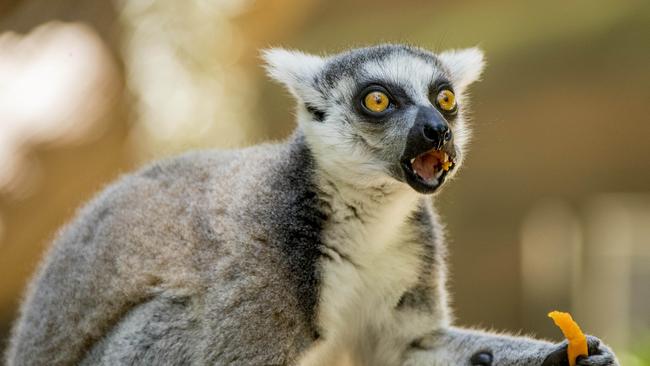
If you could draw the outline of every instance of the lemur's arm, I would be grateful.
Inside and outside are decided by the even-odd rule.
[[[410,352],[403,366],[444,366],[448,365],[505,366],[568,366],[566,351],[566,342],[556,344],[524,337],[516,337],[450,327],[436,332],[419,343],[417,348]],[[590,356],[578,359],[577,366],[619,366],[614,354],[595,337],[588,337],[589,349]]]

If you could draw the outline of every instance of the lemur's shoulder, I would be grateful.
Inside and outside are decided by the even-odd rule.
[[[141,205],[151,207],[151,200],[163,200],[162,205],[171,205],[175,204],[188,205],[197,204],[209,199],[216,204],[233,200],[241,201],[255,192],[268,190],[269,183],[284,180],[290,180],[292,176],[287,176],[288,171],[302,171],[307,175],[311,165],[310,151],[299,141],[301,137],[292,137],[286,141],[275,143],[268,143],[239,149],[225,150],[214,149],[193,151],[155,161],[144,166],[132,173],[124,175],[101,192],[83,210],[90,210],[122,205],[132,210]],[[276,184],[271,188],[278,189],[285,184]]]
[[[278,212],[279,207],[297,204],[296,192],[300,192],[300,180],[309,181],[299,159],[291,158],[293,145],[289,143],[267,144],[237,150],[208,150],[191,152],[152,163],[131,174],[125,175],[110,185],[77,212],[76,217],[58,233],[47,261],[65,263],[71,271],[83,272],[87,266],[81,263],[95,262],[95,271],[117,271],[125,273],[139,273],[156,279],[152,282],[171,282],[190,286],[202,281],[191,269],[197,267],[193,262],[198,258],[218,260],[219,249],[232,245],[233,239],[244,240],[254,235],[252,228],[274,232],[283,228],[272,222],[282,220],[284,216],[275,217],[261,213]],[[255,216],[255,225],[249,225],[242,218]],[[176,271],[173,278],[160,278]]]
[[[135,172],[122,177],[105,189],[81,209],[73,220],[60,231],[33,281],[23,307],[46,321],[48,326],[35,326],[30,317],[24,318],[14,329],[13,357],[28,357],[35,364],[45,363],[52,355],[45,350],[66,343],[71,352],[54,357],[53,363],[80,359],[85,346],[102,339],[113,326],[120,324],[125,313],[158,298],[189,299],[187,303],[200,304],[188,314],[200,317],[209,329],[223,329],[223,324],[238,324],[236,329],[215,335],[208,341],[213,344],[238,345],[233,355],[239,354],[239,345],[259,342],[252,349],[268,349],[264,357],[286,356],[302,349],[295,344],[308,341],[314,333],[310,321],[315,311],[318,290],[316,265],[322,216],[315,205],[316,196],[310,187],[311,157],[304,145],[294,138],[284,143],[262,145],[239,150],[193,152],[155,162]],[[280,312],[287,323],[275,324],[267,321]],[[92,332],[76,326],[80,322],[92,325]],[[239,309],[237,302],[246,302],[252,305]],[[25,350],[37,348],[44,352],[30,353]],[[60,319],[80,319],[79,322],[65,322]],[[269,358],[259,363],[269,364]]]

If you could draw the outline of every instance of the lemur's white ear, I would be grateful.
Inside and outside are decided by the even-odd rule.
[[[287,87],[291,93],[302,100],[307,101],[316,97],[315,82],[316,77],[324,67],[325,60],[318,56],[308,54],[298,51],[293,51],[277,48],[263,50],[262,56],[266,63],[266,69],[269,76]]]
[[[484,54],[478,47],[456,50],[446,51],[438,55],[439,58],[451,73],[452,82],[457,90],[461,92],[468,86],[479,79],[483,71],[485,65]]]

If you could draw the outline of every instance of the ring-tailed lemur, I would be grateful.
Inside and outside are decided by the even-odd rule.
[[[270,75],[286,85],[297,100],[298,129],[285,143],[225,152],[197,152],[154,164],[120,180],[87,205],[73,222],[61,231],[30,287],[7,354],[8,365],[298,365],[303,366],[347,364],[360,365],[565,365],[567,345],[456,328],[451,325],[445,282],[445,249],[441,224],[428,199],[458,170],[469,135],[465,120],[466,88],[481,75],[484,57],[477,48],[434,54],[408,45],[381,45],[324,57],[276,49],[264,53]],[[617,365],[614,355],[595,338],[590,338],[591,355],[580,360],[578,365]]]

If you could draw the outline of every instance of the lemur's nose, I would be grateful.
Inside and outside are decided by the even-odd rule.
[[[437,143],[437,148],[440,149],[444,143],[448,142],[451,138],[451,131],[447,124],[437,123],[435,124],[425,124],[423,127],[423,133],[424,137],[432,142]]]
[[[417,119],[421,128],[421,133],[425,140],[436,149],[441,149],[444,145],[446,143],[451,140],[452,133],[446,120],[434,108],[424,108],[419,111]]]

